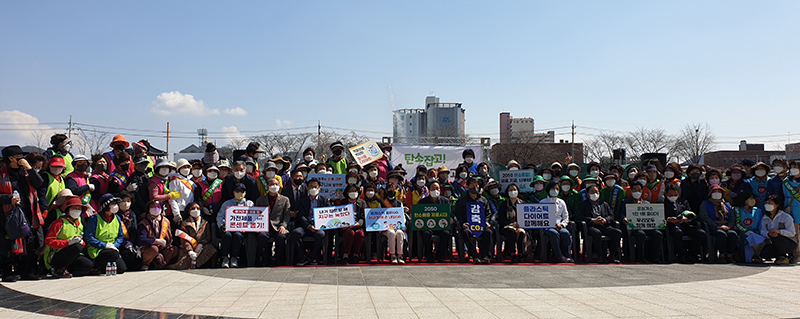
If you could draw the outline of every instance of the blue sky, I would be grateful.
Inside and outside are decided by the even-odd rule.
[[[800,140],[800,130],[790,123],[800,100],[800,2],[690,1],[648,2],[638,1],[520,2],[335,2],[331,1],[271,2],[140,1],[132,2],[38,2],[8,1],[0,3],[0,116],[0,128],[13,121],[32,121],[15,109],[43,123],[67,122],[69,115],[78,123],[162,131],[169,120],[173,130],[190,133],[203,126],[219,137],[233,126],[242,131],[310,126],[321,120],[323,125],[382,132],[371,136],[392,135],[392,108],[420,108],[431,90],[445,102],[464,103],[468,133],[498,139],[498,112],[509,111],[516,117],[535,117],[536,130],[568,126],[571,120],[584,127],[632,131],[638,126],[661,127],[673,134],[689,122],[708,122],[715,130],[721,148],[733,148],[740,139],[765,143],[769,149]],[[0,134],[0,144],[23,143],[28,131],[8,131]],[[174,141],[171,146],[176,148],[197,141],[193,138]],[[598,131],[583,128],[577,139],[589,138]],[[567,138],[568,129],[558,129],[559,138]],[[150,137],[155,146],[163,146],[164,140]],[[131,140],[138,134],[128,131]]]

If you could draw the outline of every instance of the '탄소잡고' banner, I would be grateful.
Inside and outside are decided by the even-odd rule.
[[[446,166],[452,172],[463,162],[462,153],[467,148],[472,149],[475,153],[476,162],[480,162],[483,157],[483,149],[479,146],[411,146],[397,145],[392,145],[391,158],[391,164],[396,167],[400,163],[409,172],[413,172],[418,165],[423,165],[429,168],[437,168],[440,166]],[[411,173],[406,175],[406,179],[410,179],[416,176]]]
[[[405,215],[402,207],[397,207],[393,208],[383,208],[365,209],[365,215],[366,231],[374,231],[397,230],[405,230]]]
[[[342,228],[347,226],[351,226],[355,224],[355,218],[354,207],[351,203],[347,205],[315,208],[313,209],[314,219],[314,227],[318,229],[333,229]]]
[[[226,209],[225,228],[227,232],[268,232],[269,214],[269,207],[263,207],[231,206]]]

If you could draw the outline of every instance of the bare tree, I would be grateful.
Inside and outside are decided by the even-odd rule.
[[[592,161],[596,161],[603,164],[613,162],[613,151],[616,149],[624,148],[626,144],[626,137],[622,135],[613,133],[606,133],[604,132],[592,139],[584,141],[584,149],[587,160]]]
[[[112,133],[104,131],[100,131],[93,129],[78,128],[76,131],[76,135],[74,141],[77,150],[79,150],[83,155],[89,156],[102,153],[108,146],[111,139]]]
[[[31,139],[30,144],[42,150],[47,149],[50,145],[49,140],[53,132],[51,129],[37,128],[30,131]]]
[[[694,163],[699,163],[702,156],[711,151],[716,147],[716,139],[712,129],[707,123],[703,124],[697,123],[692,124],[687,124],[680,132],[675,139],[672,148],[672,152],[681,160],[688,160]]]
[[[628,134],[624,139],[627,148],[626,152],[629,157],[634,158],[639,158],[642,154],[649,153],[667,153],[674,144],[674,137],[670,136],[663,128],[655,128],[651,129],[645,128],[637,128],[637,130]]]

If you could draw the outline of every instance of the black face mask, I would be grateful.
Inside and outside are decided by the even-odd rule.
[[[121,144],[118,144],[114,146],[114,150],[121,151],[123,151],[125,148],[125,146]]]
[[[301,179],[294,179],[293,181],[294,185],[299,186],[303,184],[303,180]]]
[[[480,190],[479,187],[472,187],[474,188],[470,188],[469,191],[471,194],[475,194],[475,195],[479,194]]]
[[[561,176],[561,170],[555,170],[554,172],[553,170],[553,175],[554,177],[558,177]]]
[[[696,180],[700,178],[701,174],[699,173],[692,173],[691,175],[690,173],[690,178]]]
[[[130,167],[130,164],[122,164],[124,165],[120,165],[121,170],[124,171],[128,171]]]
[[[339,156],[342,154],[342,150],[340,149],[336,149],[338,150],[334,150],[333,153],[334,155]]]
[[[105,172],[107,168],[106,164],[99,164],[95,166],[95,170],[101,172]]]
[[[88,165],[84,165],[86,164],[82,165],[76,165],[75,169],[78,171],[83,172],[84,172],[88,169]]]
[[[390,199],[394,199],[395,197],[395,195],[396,191],[394,190],[389,190],[391,191],[387,191],[386,196],[386,197]]]

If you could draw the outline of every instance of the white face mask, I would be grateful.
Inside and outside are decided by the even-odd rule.
[[[509,168],[509,170],[519,170],[519,168],[517,167],[513,167]]]
[[[642,192],[633,192],[631,193],[633,198],[638,200],[639,199],[641,198],[642,194]]]
[[[538,183],[534,185],[534,190],[537,192],[541,191],[543,188],[545,186],[539,183]]]
[[[576,177],[578,175],[579,171],[577,170],[569,170],[569,175],[573,177]]]
[[[762,177],[766,175],[766,171],[764,170],[757,170],[756,169],[755,174],[758,177]]]
[[[554,189],[552,190],[550,190],[549,193],[550,197],[557,197],[558,195],[558,190]]]
[[[466,172],[461,172],[459,175],[460,178],[462,179],[466,179],[468,177],[468,173]]]
[[[638,184],[639,183],[642,185],[646,185],[647,183],[647,181],[643,179],[639,179],[641,180],[638,180]]]
[[[490,195],[495,196],[498,194],[499,194],[499,189],[495,188],[493,188],[489,191]]]
[[[589,199],[592,201],[597,201],[599,198],[599,194],[597,193],[591,193],[593,194],[589,194]]]
[[[800,175],[800,169],[798,168],[791,168],[790,171],[791,175],[795,176]]]
[[[109,210],[112,214],[116,214],[119,210],[119,206],[116,204],[112,204],[109,206]]]
[[[241,179],[245,177],[246,173],[243,171],[235,171],[234,173],[234,177],[237,179]]]
[[[765,204],[764,207],[767,212],[772,212],[775,208],[775,206],[771,204]]]
[[[666,198],[671,202],[674,203],[678,200],[678,196],[670,196]]]
[[[149,212],[151,216],[157,216],[161,214],[161,208],[157,207],[152,207],[154,208],[150,208]]]
[[[599,175],[599,171],[595,170],[591,170],[593,171],[590,171],[590,175],[593,177],[598,177]]]
[[[192,175],[195,177],[201,177],[202,175],[202,170],[196,169],[194,170],[192,170]]]
[[[195,217],[196,218],[200,216],[200,210],[198,209],[191,209],[189,213],[191,217]]]
[[[446,191],[445,195],[449,198],[450,197],[452,196],[452,192],[450,191]]]
[[[376,178],[378,175],[378,171],[376,170],[372,170],[369,172],[369,176],[373,178]]]
[[[73,144],[69,143],[65,145],[64,146],[63,148],[65,152],[69,152],[71,149],[72,145]]]
[[[168,175],[169,171],[169,168],[167,167],[161,167],[158,172],[160,176],[164,176]]]
[[[552,174],[548,173],[544,173],[546,174],[542,174],[543,179],[546,181],[547,181],[551,180],[552,176]]]
[[[268,179],[270,178],[274,178],[276,174],[275,172],[271,171],[267,171],[265,174],[265,175]]]
[[[311,155],[308,155],[304,156],[305,161],[309,162],[312,161],[313,161],[314,157]]]
[[[615,180],[611,179],[610,179],[605,182],[605,183],[607,187],[614,187],[616,182]]]
[[[421,187],[425,186],[425,180],[421,179],[419,179],[419,181],[418,179],[416,183],[417,185],[417,186]]]
[[[310,188],[308,191],[311,196],[317,196],[319,193],[319,188]]]
[[[252,173],[254,171],[254,167],[251,165],[246,165],[246,173]]]
[[[561,185],[561,190],[565,192],[571,189],[571,186],[569,185]]]
[[[129,210],[131,205],[132,204],[128,201],[121,201],[119,204],[119,209],[123,211],[123,212]]]
[[[635,177],[637,173],[635,172],[630,172],[628,176],[629,178],[630,179],[636,178]]]
[[[348,184],[353,184],[353,185],[357,184],[357,180],[358,182],[357,178],[349,178],[348,180]]]
[[[515,191],[509,191],[508,194],[510,198],[517,198],[518,196],[518,191],[514,190]]]
[[[668,179],[670,179],[674,177],[675,175],[675,173],[671,171],[667,171],[665,172],[664,173],[664,177]]]
[[[63,172],[64,168],[62,167],[51,167],[50,170],[51,174],[54,175],[59,175]]]
[[[273,194],[277,194],[280,189],[280,186],[276,185],[273,185],[269,186],[269,192]]]
[[[278,170],[279,171],[283,169],[284,168],[284,164],[280,163],[278,164],[276,164],[276,166]]]
[[[350,199],[357,199],[359,195],[359,193],[357,192],[350,192],[348,195]]]
[[[366,198],[372,198],[375,194],[375,192],[373,191],[367,191],[365,195],[366,195]]]
[[[306,180],[308,176],[308,172],[301,172],[302,176],[303,174],[303,179]]]
[[[440,191],[438,190],[434,190],[430,191],[430,196],[434,198],[438,198],[440,195]]]
[[[465,162],[470,164],[473,163],[474,159],[471,157],[466,157],[465,160]]]
[[[723,196],[722,193],[716,192],[711,194],[711,198],[715,200],[719,200],[722,199]]]
[[[190,169],[188,168],[184,168],[180,169],[180,174],[185,177],[189,175],[190,171]]]
[[[78,209],[76,210],[70,210],[69,213],[68,213],[70,217],[74,219],[78,219],[81,215],[82,214],[82,210]]]
[[[777,175],[778,174],[779,174],[783,172],[784,170],[785,169],[781,166],[774,166],[773,169]]]
[[[207,178],[212,180],[218,178],[218,173],[214,172],[208,172],[207,177]]]

